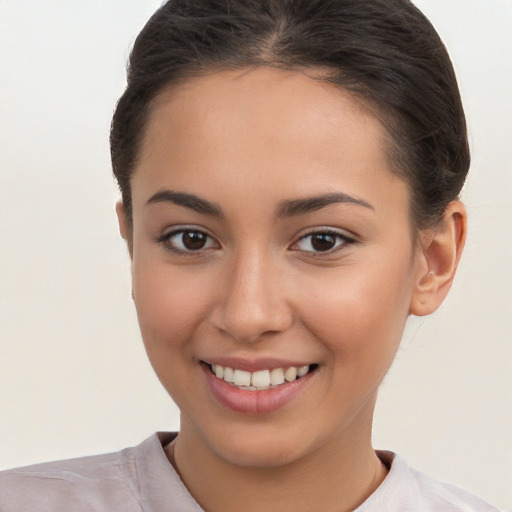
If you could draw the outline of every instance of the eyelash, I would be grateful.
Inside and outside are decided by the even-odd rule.
[[[326,257],[341,250],[348,245],[356,243],[354,239],[335,230],[326,228],[322,229],[320,228],[301,237],[290,248],[308,256],[317,258],[322,257]],[[177,255],[190,256],[196,256],[200,255],[205,251],[215,248],[211,246],[212,241],[216,244],[213,238],[207,233],[201,230],[181,228],[163,234],[155,239],[156,242],[164,246],[165,249]],[[210,246],[200,248],[196,250],[190,249],[184,250],[172,245],[172,239],[180,235],[182,236],[186,234],[200,235],[206,237],[205,245],[210,244]],[[332,248],[323,251],[305,250],[298,247],[301,242],[309,238],[311,239],[316,235],[320,235],[334,238],[336,245]],[[183,238],[181,242],[183,245]]]
[[[356,240],[338,231],[327,228],[320,228],[301,237],[297,242],[293,244],[292,249],[296,248],[296,250],[303,254],[317,258],[322,257],[327,257],[343,249],[348,245],[356,244]],[[316,235],[321,235],[334,238],[336,245],[332,248],[324,251],[304,250],[298,248],[299,243],[309,238],[310,240]],[[312,240],[309,242],[312,243]]]
[[[177,255],[190,256],[196,256],[202,254],[206,250],[213,248],[211,247],[202,247],[196,250],[191,249],[185,250],[178,248],[172,244],[172,239],[180,234],[183,238],[184,234],[203,235],[206,239],[205,245],[214,240],[209,234],[201,230],[195,229],[180,228],[167,233],[162,234],[161,236],[157,237],[155,241],[163,246],[167,250]]]

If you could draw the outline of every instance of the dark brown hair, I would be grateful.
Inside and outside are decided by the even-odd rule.
[[[443,43],[427,18],[408,0],[169,0],[150,19],[136,39],[129,63],[127,88],[117,104],[111,127],[111,151],[113,170],[121,190],[128,217],[131,218],[131,193],[130,184],[153,101],[164,89],[184,79],[214,70],[242,68],[265,65],[288,69],[308,68],[321,71],[319,78],[350,91],[375,113],[387,130],[389,137],[387,150],[390,156],[393,170],[408,182],[412,196],[411,206],[414,223],[419,228],[435,224],[440,218],[449,202],[457,198],[465,180],[470,161],[465,119],[453,67]]]

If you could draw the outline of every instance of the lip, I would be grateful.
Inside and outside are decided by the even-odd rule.
[[[250,415],[255,415],[269,413],[277,410],[285,406],[301,394],[315,377],[316,371],[310,372],[304,376],[292,382],[285,383],[279,386],[265,390],[258,390],[254,391],[238,389],[223,380],[216,377],[211,371],[208,363],[201,363],[200,365],[211,393],[221,405],[234,412]],[[243,368],[235,366],[235,368],[244,369],[252,366],[249,363]],[[254,370],[245,370],[248,371],[257,371],[263,367],[259,366]],[[268,369],[269,365],[263,368]]]

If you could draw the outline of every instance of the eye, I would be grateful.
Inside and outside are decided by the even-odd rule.
[[[203,231],[186,229],[179,229],[165,234],[156,241],[163,244],[166,249],[179,254],[191,254],[210,249],[219,247],[218,243],[213,238]]]
[[[354,243],[354,240],[338,232],[326,230],[327,231],[320,231],[308,234],[300,238],[296,244],[291,248],[302,252],[319,253],[325,253],[334,252],[340,249],[344,246],[348,244]]]

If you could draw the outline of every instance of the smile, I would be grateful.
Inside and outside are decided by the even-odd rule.
[[[266,369],[252,372],[213,364],[209,364],[210,370],[217,378],[222,380],[232,386],[242,390],[257,391],[267,390],[278,387],[286,383],[290,383],[305,376],[316,368],[315,364],[298,367],[293,366],[280,368]]]
[[[311,387],[316,380],[315,376],[318,372],[319,364],[302,365],[298,363],[294,366],[284,361],[269,360],[266,364],[262,360],[249,362],[250,361],[233,359],[229,361],[222,361],[222,365],[217,363],[221,361],[209,362],[203,360],[200,365],[208,387],[213,396],[220,405],[234,412],[251,415],[271,413],[285,406],[304,394],[306,389]]]

